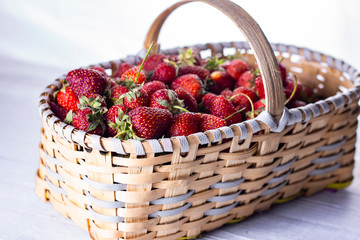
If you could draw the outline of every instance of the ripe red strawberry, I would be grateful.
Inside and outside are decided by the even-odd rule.
[[[255,92],[256,90],[260,99],[264,99],[265,97],[265,92],[263,83],[262,78],[261,76],[260,76],[256,78],[255,81]]]
[[[249,69],[249,65],[245,61],[238,59],[233,59],[229,64],[226,69],[230,76],[234,78],[235,79],[239,79],[240,75],[246,71],[250,70]]]
[[[191,134],[199,132],[199,126],[201,119],[201,115],[200,115],[196,113],[186,112],[175,116],[168,131],[168,135],[171,136],[187,136]]]
[[[50,107],[54,114],[63,122],[66,117],[69,111],[63,107],[53,102],[50,102]]]
[[[286,68],[280,61],[279,64],[279,69],[281,74],[283,85],[285,85],[287,76],[286,69]]]
[[[69,111],[72,110],[76,111],[78,108],[77,104],[80,102],[70,87],[65,87],[60,90],[57,96],[57,100],[56,98],[58,104],[63,107]]]
[[[112,88],[111,87],[110,93],[110,97],[112,101],[116,104],[122,95],[128,92],[129,92],[128,88],[124,86],[120,85],[118,85],[116,86]]]
[[[198,76],[194,74],[187,74],[177,78],[173,81],[171,85],[171,89],[175,90],[176,88],[181,87],[185,89],[187,91],[198,101],[200,101],[202,96],[202,92],[203,88],[202,83]]]
[[[258,100],[258,97],[255,91],[251,89],[244,87],[240,87],[235,89],[234,90],[234,95],[242,93],[246,95],[254,102]]]
[[[230,124],[241,122],[242,120],[241,114],[236,112],[235,108],[230,101],[225,98],[225,97],[220,95],[220,96],[215,97],[211,104],[209,109],[211,114],[226,120],[227,125],[232,125]]]
[[[201,132],[204,132],[208,130],[216,129],[227,125],[225,120],[220,118],[213,115],[207,114],[201,114],[200,129]]]
[[[145,61],[143,66],[143,70],[147,72],[148,71],[152,71],[156,69],[159,64],[163,63],[166,56],[162,54],[152,54],[154,55],[149,55]],[[141,64],[141,61],[138,63]]]
[[[188,111],[193,112],[197,112],[197,102],[195,98],[187,91],[181,87],[175,89],[175,92],[180,100],[183,100],[185,106]]]
[[[221,71],[213,71],[210,76],[213,81],[216,84],[220,91],[224,90],[225,89],[232,89],[234,85],[235,81],[227,72]]]
[[[218,95],[221,91],[221,90],[212,79],[208,79],[205,86],[205,90],[207,91]]]
[[[109,86],[110,84],[109,89],[110,89],[116,86],[117,86],[117,84],[113,79],[109,79]]]
[[[183,66],[179,69],[178,76],[180,76],[188,74],[194,74],[198,75],[199,78],[203,81],[204,81],[208,78],[210,74],[209,71],[201,66],[190,65],[187,65]]]
[[[170,84],[176,77],[176,70],[174,65],[170,63],[161,62],[156,68],[152,76],[151,75],[151,80],[155,80],[163,82],[166,84]]]
[[[93,66],[95,67],[90,67],[90,69],[95,70],[96,70],[102,73],[106,76],[108,76],[108,75],[103,67],[99,66]]]
[[[177,95],[173,90],[165,89],[160,89],[155,92],[152,96],[150,102],[150,107],[155,108],[167,109],[174,114],[178,114],[181,110],[182,109],[184,109],[184,105],[183,101],[179,100]]]
[[[286,97],[286,99],[289,99],[293,91],[294,91],[295,85],[297,85],[295,92],[291,100],[293,101],[299,99],[300,95],[301,96],[302,89],[302,85],[298,80],[296,84],[296,82],[294,77],[288,77],[286,80],[285,87],[284,85],[284,90]]]
[[[246,97],[249,97],[252,103],[256,102],[258,99],[258,97],[255,91],[252,90],[244,87],[239,87],[234,90],[234,95],[232,99],[231,98],[231,103],[236,107],[240,106],[239,107],[239,109],[241,109],[245,107],[245,111],[251,111],[251,104],[248,98]]]
[[[210,108],[211,104],[216,97],[218,95],[216,95],[212,93],[209,93],[205,94],[202,98],[201,106],[205,109],[202,110],[207,113],[210,113]]]
[[[131,120],[132,127],[138,137],[149,139],[157,139],[164,135],[165,131],[167,130],[170,125],[172,121],[172,115],[169,110],[163,109],[159,109],[147,107],[138,107],[138,108],[131,110],[128,115],[130,116]]]
[[[224,90],[219,94],[225,97],[226,99],[230,99],[234,94],[233,91],[230,90],[230,89],[226,89]]]
[[[102,94],[105,89],[107,85],[107,81],[106,76],[102,73],[98,71],[89,69],[77,69],[71,71],[67,74],[66,79],[75,94],[78,98],[81,96],[85,96],[89,94],[90,93]]]
[[[304,85],[302,85],[302,87],[301,100],[302,100],[308,103],[312,102],[316,102],[317,100],[316,101],[317,96],[314,94],[313,90],[309,88]]]
[[[105,117],[107,125],[107,128],[109,136],[113,137],[116,136],[119,131],[120,126],[118,124],[122,118],[126,111],[126,107],[122,105],[114,105],[106,112]]]
[[[139,66],[135,66],[125,71],[121,76],[120,81],[123,81],[130,80],[137,83],[137,84],[141,84],[146,81],[146,76],[143,70],[140,71],[139,78],[138,77],[137,82],[136,79],[140,68],[139,67]]]
[[[133,67],[133,66],[126,62],[123,62],[119,64],[118,69],[114,77],[116,77],[121,78],[122,74],[128,70]]]
[[[251,112],[248,111],[246,114],[247,115],[247,119],[252,119],[254,116],[254,118],[258,116],[261,112],[265,110],[265,99],[261,99],[257,101],[254,104],[254,112],[252,117],[251,114],[252,116]]]
[[[298,100],[293,100],[295,101],[290,101],[287,105],[288,108],[294,108],[306,106],[306,103],[304,101]]]
[[[124,99],[124,104],[127,108],[132,109],[134,109],[143,106],[148,106],[149,104],[149,98],[146,92],[139,90],[133,90],[135,91],[131,91],[125,94]]]
[[[101,118],[97,118],[93,111],[88,108],[83,108],[85,109],[80,109],[76,111],[74,116],[73,119],[73,126],[80,130],[85,131],[91,134],[103,135],[104,131],[104,123],[103,123]]]
[[[289,99],[292,93],[294,91],[291,89],[284,88],[284,92],[286,100],[287,99],[288,99],[290,100],[288,102],[292,100],[292,99]]]
[[[153,93],[161,89],[166,89],[166,87],[164,83],[160,81],[150,81],[152,82],[145,83],[143,87],[142,86],[142,91],[146,92],[148,95],[150,99],[153,94]]]
[[[243,73],[242,73],[238,79],[235,84],[235,87],[239,87],[242,86],[247,88],[251,88],[255,86],[254,80],[254,76],[252,72],[251,71],[247,71]]]
[[[254,103],[254,110],[265,110],[265,103],[264,99],[261,99],[257,101]]]

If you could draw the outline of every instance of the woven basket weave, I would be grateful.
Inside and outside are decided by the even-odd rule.
[[[246,42],[230,42],[191,46],[201,51],[209,51],[213,54],[223,54],[224,50],[232,49],[242,52],[252,65],[256,58],[265,82],[266,94],[266,110],[255,119],[214,130],[185,137],[166,138],[142,141],[134,140],[121,141],[117,139],[88,134],[60,121],[50,109],[49,103],[54,92],[60,89],[65,75],[57,79],[44,90],[40,97],[39,109],[42,117],[42,125],[40,149],[40,164],[36,180],[36,192],[43,200],[50,201],[59,212],[90,233],[91,237],[97,239],[175,239],[198,236],[201,232],[214,229],[230,221],[240,220],[259,210],[266,210],[275,202],[282,202],[302,194],[311,195],[333,184],[351,182],[353,170],[360,91],[360,73],[341,60],[304,48],[281,44],[269,44],[253,19],[234,3],[226,1],[200,0],[225,12],[241,29],[252,47]],[[313,104],[289,110],[283,107],[282,86],[274,53],[283,60],[288,71],[296,74],[303,84],[326,98]],[[170,13],[179,6],[190,1],[184,1],[174,5],[162,13],[150,29],[145,42],[146,48],[152,40],[156,42],[162,24]],[[129,56],[125,59],[97,64],[116,73],[119,62],[125,61],[135,65],[141,56]],[[177,54],[182,48],[159,51],[165,54]]]

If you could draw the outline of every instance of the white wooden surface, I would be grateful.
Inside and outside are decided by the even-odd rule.
[[[61,240],[76,239],[89,239],[88,234],[73,223],[56,212],[50,203],[45,203],[34,194],[35,175],[39,159],[38,149],[40,126],[40,119],[37,108],[37,98],[42,89],[53,79],[68,70],[30,64],[13,60],[0,54],[0,100],[1,104],[0,125],[0,239],[34,239],[38,240],[47,239]],[[238,224],[224,226],[220,229],[204,234],[203,239],[221,240],[226,239],[240,240],[247,239],[295,239],[360,240],[360,171],[358,163],[354,173],[355,179],[352,185],[346,189],[335,193],[326,191],[309,198],[300,198],[288,203],[273,206],[271,210],[263,213],[259,213]]]

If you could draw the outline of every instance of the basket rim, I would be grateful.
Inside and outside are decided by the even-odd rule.
[[[270,43],[275,52],[294,54],[304,57],[306,61],[311,62],[325,63],[329,68],[334,69],[342,74],[346,72],[349,76],[348,80],[354,83],[353,87],[335,95],[299,108],[293,108],[289,110],[285,107],[283,115],[278,123],[270,114],[265,111],[254,119],[245,121],[229,126],[203,132],[192,134],[186,137],[180,136],[169,138],[138,140],[122,140],[111,137],[104,137],[97,135],[89,134],[61,121],[52,111],[49,104],[51,101],[50,97],[56,90],[60,89],[62,85],[61,81],[66,78],[66,74],[62,75],[56,79],[41,92],[39,99],[39,111],[44,123],[52,129],[56,134],[70,142],[78,144],[85,148],[94,148],[100,151],[108,151],[115,152],[122,155],[135,154],[140,156],[149,153],[155,153],[179,151],[183,153],[189,152],[190,146],[216,143],[224,139],[237,137],[238,140],[245,140],[249,134],[255,133],[266,128],[270,128],[271,132],[282,132],[285,127],[293,125],[298,122],[307,122],[312,119],[328,113],[356,100],[359,100],[360,94],[360,72],[342,60],[333,57],[307,48],[279,43]],[[160,50],[160,53],[167,54],[175,54],[181,49],[189,47],[195,48],[201,51],[207,50],[211,50],[212,54],[223,53],[224,48],[231,48],[248,51],[250,50],[248,42],[222,42],[220,43],[211,43],[180,47],[164,50]],[[99,66],[109,69],[121,62],[127,62],[134,63],[141,58],[145,51],[141,51],[136,55],[130,55],[125,58],[91,65],[87,67]]]

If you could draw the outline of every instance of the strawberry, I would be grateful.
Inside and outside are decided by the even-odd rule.
[[[178,99],[177,95],[173,90],[165,89],[160,89],[155,92],[152,96],[150,102],[150,107],[154,108],[167,109],[174,114],[176,114],[183,110],[184,110],[184,102],[179,99]]]
[[[117,71],[114,77],[121,78],[122,74],[128,70],[133,67],[133,66],[126,62],[123,62],[119,64]]]
[[[167,109],[163,109],[146,107],[139,107],[132,110],[128,114],[131,119],[132,128],[137,136],[146,139],[157,139],[161,137],[165,132],[168,128],[171,123],[172,119],[172,114]]]
[[[202,96],[203,86],[201,81],[197,75],[193,74],[187,74],[177,78],[173,81],[171,85],[171,89],[174,90],[179,87],[181,87],[185,89],[187,91],[199,102]]]
[[[240,87],[235,89],[234,88],[234,92],[233,90],[234,95],[242,93],[246,95],[254,102],[258,100],[258,97],[255,91],[251,89],[244,87]]]
[[[146,81],[146,76],[143,70],[141,70],[139,76],[137,80],[137,78],[140,67],[139,66],[135,66],[125,71],[121,76],[120,81],[124,81],[128,80],[128,81],[130,80],[135,83],[140,84],[141,84]]]
[[[113,79],[109,79],[109,84],[108,88],[110,89],[116,86],[117,86],[117,84]]]
[[[74,93],[78,98],[83,95],[85,96],[89,94],[90,93],[102,94],[105,89],[107,84],[107,80],[105,75],[102,73],[98,71],[89,69],[76,69],[69,72],[66,77],[66,81],[68,82]]]
[[[204,112],[209,113],[210,113],[210,108],[211,104],[216,97],[218,95],[216,95],[212,93],[209,93],[205,94],[202,98],[201,107],[202,107]]]
[[[122,105],[114,105],[105,113],[105,117],[107,125],[107,128],[109,136],[113,137],[117,135],[119,131],[120,125],[119,127],[119,123],[126,111],[126,107]]]
[[[151,80],[157,80],[165,83],[166,84],[171,84],[171,83],[176,77],[176,69],[174,65],[170,63],[161,62],[156,68],[152,76],[151,75]]]
[[[265,110],[265,100],[263,99],[261,99],[257,101],[254,104],[254,116],[252,117],[257,117],[261,112]],[[252,114],[248,112],[247,115],[249,116]],[[251,117],[248,117],[248,119],[251,119]]]
[[[103,67],[99,66],[92,66],[94,67],[90,67],[90,69],[98,71],[102,73],[106,76],[108,76],[108,75]]]
[[[178,74],[178,76],[180,76],[188,74],[196,74],[203,82],[208,78],[210,74],[208,70],[200,66],[189,65],[185,65],[185,66],[180,67]]]
[[[252,72],[250,71],[244,71],[246,72],[242,73],[238,79],[235,84],[235,87],[240,87],[242,86],[247,88],[251,88],[255,85],[254,80],[254,76]]]
[[[263,83],[262,78],[261,76],[260,76],[256,78],[255,81],[255,92],[256,90],[260,99],[264,99],[265,97],[265,92]]]
[[[257,97],[256,92],[250,89],[243,87],[239,87],[234,90],[234,96],[230,100],[232,104],[236,107],[239,106],[239,110],[240,109],[245,107],[245,111],[251,111],[251,101],[253,103],[257,101],[258,99],[258,95]]]
[[[80,109],[76,111],[74,116],[73,119],[73,126],[80,130],[85,131],[91,134],[93,134],[102,135],[104,132],[105,126],[102,119],[99,115],[94,113],[91,109],[87,108],[83,108],[85,109]]]
[[[69,111],[72,110],[76,111],[78,108],[77,103],[78,105],[79,100],[78,99],[71,88],[72,87],[64,87],[66,88],[62,88],[57,95],[57,97],[56,99],[58,104],[63,107]]]
[[[101,95],[93,93],[91,93],[86,96],[84,96],[80,97],[79,102],[81,106],[80,107],[80,108],[84,108],[84,107],[93,109],[95,111],[102,109],[100,108],[104,108],[107,106],[105,100]]]
[[[162,54],[152,54],[154,55],[149,55],[146,59],[143,66],[143,70],[147,72],[148,71],[153,71],[157,68],[159,64],[163,63],[166,56]],[[140,61],[138,65],[142,64],[141,63]]]
[[[50,102],[50,107],[54,114],[62,121],[64,121],[66,118],[69,111],[63,107],[53,102]]]
[[[265,110],[265,103],[264,99],[261,99],[257,101],[254,103],[254,110]]]
[[[225,120],[220,118],[213,115],[207,114],[201,114],[200,129],[201,132],[204,132],[208,130],[216,129],[227,125]]]
[[[175,92],[180,100],[183,100],[185,106],[188,111],[193,112],[197,112],[197,102],[195,98],[187,91],[181,87],[175,89]]]
[[[152,82],[145,83],[142,88],[142,91],[146,92],[148,95],[150,99],[154,92],[161,89],[166,89],[166,87],[164,83],[160,81],[150,81]]]
[[[215,97],[211,104],[209,109],[211,114],[223,119],[226,120],[227,125],[232,125],[230,124],[241,122],[242,120],[241,114],[236,112],[235,108],[229,100],[228,100],[223,96],[220,95]]]
[[[287,99],[289,99],[296,86],[296,89],[292,98],[291,97],[292,102],[294,100],[300,99],[299,98],[301,95],[302,89],[302,85],[299,81],[295,81],[295,78],[293,77],[288,77],[286,80],[285,86],[284,87],[284,91]]]
[[[221,93],[220,91],[220,95],[224,96],[226,99],[230,99],[234,94],[233,91],[230,90],[230,89],[227,89],[223,90]]]
[[[210,76],[211,78],[215,83],[218,87],[220,91],[221,91],[228,88],[228,89],[232,89],[234,85],[235,81],[227,72],[221,71],[213,71]]]
[[[168,135],[171,136],[187,136],[191,134],[199,132],[199,126],[201,118],[201,116],[196,113],[186,112],[175,116],[172,122],[168,131]]]
[[[149,104],[149,98],[146,92],[137,89],[124,94],[124,104],[127,108],[132,109],[143,106],[148,106]]]
[[[128,88],[124,86],[120,85],[118,85],[116,86],[112,88],[111,87],[110,93],[110,97],[112,101],[116,104],[117,104],[121,103],[118,101],[121,97],[124,94],[128,92],[129,92]]]
[[[293,100],[295,101],[290,101],[287,105],[288,108],[294,108],[306,106],[306,103],[304,101],[298,100]]]
[[[302,85],[302,87],[301,100],[302,100],[308,103],[312,102],[316,102],[316,94],[315,96],[313,91],[314,90],[312,90],[304,85]]]
[[[286,83],[286,76],[287,78],[286,67],[280,62],[277,64],[279,65],[279,69],[281,74],[283,85],[287,84]]]
[[[221,91],[220,87],[218,86],[217,85],[215,81],[214,82],[211,78],[206,81],[205,90],[212,93],[219,94]]]
[[[245,72],[249,70],[249,64],[244,61],[240,59],[233,59],[229,64],[226,69],[229,75],[235,79],[239,79],[240,75]]]

